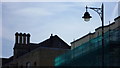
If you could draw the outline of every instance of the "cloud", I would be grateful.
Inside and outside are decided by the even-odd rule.
[[[14,4],[16,3],[10,4],[11,3],[6,4],[7,9],[11,10],[11,14],[12,13],[16,15],[23,16],[31,17],[40,16],[38,17],[43,16],[49,16],[57,14],[61,12],[67,11],[68,10],[73,7],[75,7],[75,5],[67,3],[58,3],[60,2],[52,3],[45,3],[47,2],[43,3],[36,3],[32,2],[34,3],[22,3]],[[17,7],[14,6],[15,4],[16,6]],[[35,5],[30,5],[33,4]]]
[[[2,56],[3,57],[8,58],[13,55],[13,52],[14,42],[10,40],[3,38],[2,39],[2,54],[1,52]],[[7,43],[7,44],[6,45],[6,43]]]
[[[7,40],[12,40],[13,42],[14,34],[12,35],[13,30],[12,32],[12,30],[7,28],[3,26],[2,29],[2,38],[9,39]]]
[[[116,4],[113,10],[112,17],[113,18],[115,18],[115,16],[118,16],[118,4]]]
[[[117,17],[119,12],[118,11],[119,7],[118,9],[118,4],[117,2],[113,8],[113,11],[111,15],[110,19],[113,23],[114,19],[115,18]]]
[[[28,17],[31,16],[46,16],[54,14],[45,9],[41,8],[29,7],[31,8],[18,9],[20,10],[15,11],[15,13],[19,15],[28,16]]]

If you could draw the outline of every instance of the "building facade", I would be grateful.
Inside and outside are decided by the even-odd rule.
[[[104,48],[103,50],[102,43],[102,37],[100,33],[100,35],[96,35],[97,33],[101,31],[101,27],[100,26],[97,30],[96,28],[96,32],[91,34],[91,33],[77,40],[72,42],[72,47],[71,51],[67,52],[66,53],[59,56],[55,58],[55,65],[56,67],[63,66],[72,66],[73,68],[77,66],[80,66],[82,68],[83,66],[85,67],[92,68],[93,66],[99,68],[101,68],[103,66],[110,68],[112,66],[118,66],[119,68],[120,64],[120,16],[115,19],[115,22],[111,23],[111,24],[104,27],[105,28],[104,35]],[[73,47],[74,45],[74,49]]]
[[[8,58],[2,58],[3,60],[2,59],[3,64],[2,62],[3,65],[2,68],[28,68],[32,66],[34,67],[45,66],[54,66],[54,61],[55,57],[59,56],[61,54],[65,53],[65,52],[70,50],[70,46],[66,43],[60,38],[56,35],[54,36],[51,34],[50,38],[49,38],[46,40],[42,42],[37,44],[35,43],[30,43],[30,34],[27,34],[23,33],[25,34],[19,33],[17,32],[15,35],[15,44],[13,50],[14,48],[14,55],[12,57]]]

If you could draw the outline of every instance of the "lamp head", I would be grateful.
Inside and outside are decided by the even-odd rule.
[[[88,12],[87,11],[83,14],[85,15],[82,17],[84,20],[85,22],[86,20],[86,22],[90,20],[90,18],[92,18]]]

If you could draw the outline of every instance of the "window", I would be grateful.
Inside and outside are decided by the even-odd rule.
[[[38,65],[36,64],[38,63],[34,62],[34,66]]]
[[[26,68],[30,68],[31,64],[32,63],[28,62],[26,64]]]

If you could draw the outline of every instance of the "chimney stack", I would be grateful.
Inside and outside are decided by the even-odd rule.
[[[24,33],[24,34],[16,32],[15,35],[15,44],[29,44],[30,42],[30,34],[28,33],[29,34]]]

